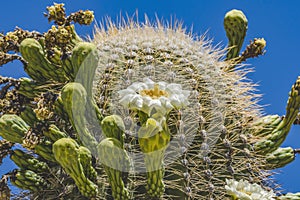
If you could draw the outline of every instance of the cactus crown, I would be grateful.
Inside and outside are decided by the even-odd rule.
[[[222,199],[226,193],[224,189],[225,178],[242,179],[261,184],[269,174],[261,171],[265,164],[263,156],[257,155],[251,148],[251,136],[256,130],[251,127],[251,123],[260,117],[260,107],[255,103],[259,96],[252,93],[254,86],[251,82],[245,81],[246,69],[228,72],[223,70],[232,64],[221,61],[224,51],[213,48],[208,41],[200,37],[196,39],[186,33],[180,26],[171,28],[163,26],[161,22],[154,24],[146,23],[142,25],[130,21],[118,27],[111,23],[107,30],[101,29],[95,30],[95,36],[92,42],[96,44],[99,55],[99,62],[96,72],[93,85],[94,97],[104,116],[119,114],[125,121],[127,144],[131,149],[125,149],[134,154],[139,150],[141,144],[134,141],[135,130],[138,124],[144,124],[143,120],[133,108],[134,102],[131,109],[120,103],[119,91],[125,90],[135,84],[140,83],[140,96],[149,96],[155,100],[160,96],[168,97],[155,82],[152,89],[144,88],[145,78],[151,78],[154,82],[164,81],[180,85],[184,90],[189,90],[188,99],[191,103],[186,107],[172,110],[167,117],[167,122],[171,137],[171,141],[165,153],[165,192],[163,199],[175,198],[172,193],[178,186],[180,191],[187,198],[204,199],[208,197]],[[133,189],[140,188],[144,184],[143,173],[133,175],[134,183]],[[145,161],[136,159],[134,166],[139,166]],[[136,197],[141,198],[145,194],[137,192]],[[130,100],[139,102],[132,95]]]

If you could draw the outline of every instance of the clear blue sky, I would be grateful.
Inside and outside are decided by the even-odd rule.
[[[63,1],[57,1],[57,3],[66,3],[67,13],[83,9],[88,9],[93,10],[97,21],[99,21],[106,16],[111,16],[114,20],[120,13],[132,15],[137,9],[141,18],[145,12],[151,19],[155,20],[155,13],[160,18],[168,19],[172,16],[184,22],[184,25],[189,28],[193,27],[193,32],[198,35],[204,33],[208,30],[208,36],[214,39],[214,44],[220,43],[225,47],[227,42],[225,33],[223,29],[223,18],[225,13],[233,8],[243,10],[247,17],[249,22],[249,27],[245,41],[246,43],[256,37],[264,37],[267,42],[267,51],[266,55],[258,59],[249,60],[248,63],[255,67],[255,73],[248,75],[255,82],[261,84],[258,88],[263,95],[263,100],[259,103],[266,105],[265,110],[267,114],[276,114],[283,115],[285,112],[285,108],[289,90],[300,73],[300,53],[299,49],[300,45],[300,1],[292,0],[288,1],[256,0],[246,0],[242,1],[234,0],[155,0],[148,1],[144,0],[71,0]],[[43,16],[46,6],[51,5],[53,1],[45,0],[40,1],[34,0],[1,1],[0,24],[0,31],[5,32],[13,30],[15,26],[30,30],[36,30],[42,32],[46,31],[51,26]],[[300,190],[300,154],[293,163],[281,169],[281,174],[275,176],[278,181],[283,187],[287,191],[295,192]],[[0,74],[4,76],[20,77],[25,75],[19,63],[14,63],[0,68]],[[291,132],[283,146],[291,146],[294,148],[300,148],[300,127],[293,127]],[[78,26],[77,31],[81,36],[91,35],[93,30],[93,26],[85,27]],[[5,165],[0,168],[0,173],[6,171],[13,165],[6,159]]]

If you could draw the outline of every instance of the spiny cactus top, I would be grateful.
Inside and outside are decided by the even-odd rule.
[[[66,199],[113,199],[117,200],[138,199],[184,200],[193,199],[254,199],[297,198],[298,194],[289,194],[279,197],[275,190],[277,186],[270,179],[271,169],[282,167],[292,161],[298,151],[288,147],[284,149],[280,147],[296,118],[300,105],[299,97],[300,79],[295,83],[290,93],[285,117],[274,115],[262,116],[261,107],[257,105],[258,95],[254,93],[254,85],[246,78],[247,70],[243,65],[237,66],[248,58],[263,54],[266,43],[263,39],[254,39],[241,55],[240,51],[247,28],[247,20],[241,11],[234,10],[226,14],[224,23],[229,41],[228,49],[222,50],[214,48],[208,40],[187,34],[180,25],[169,27],[160,22],[140,24],[131,20],[118,26],[109,21],[106,29],[97,28],[93,40],[84,43],[78,36],[70,22],[89,24],[93,18],[92,11],[80,11],[67,17],[61,3],[48,8],[48,20],[54,20],[55,26],[44,35],[30,34],[29,38],[22,38],[13,49],[21,52],[22,57],[10,57],[7,50],[2,52],[7,58],[4,63],[14,59],[20,59],[25,65],[25,69],[31,79],[0,79],[9,85],[5,88],[15,87],[10,91],[5,91],[1,102],[4,109],[0,119],[0,136],[5,139],[0,144],[0,149],[7,147],[3,157],[11,151],[11,159],[20,167],[1,178],[0,187],[1,196],[8,198],[7,176],[15,186],[29,191],[30,198],[43,199],[59,198]],[[10,150],[14,143],[20,143],[26,150]],[[17,101],[8,102],[12,95]],[[227,59],[223,59],[227,52]]]
[[[163,199],[169,199],[179,195],[179,199],[186,198],[202,199],[207,198],[223,199],[225,194],[225,178],[235,178],[249,180],[260,183],[267,174],[262,173],[261,169],[265,164],[262,156],[257,155],[251,148],[251,136],[255,130],[250,125],[260,116],[259,109],[255,104],[256,96],[250,92],[253,88],[251,83],[243,81],[245,72],[241,71],[227,72],[223,70],[232,64],[220,60],[224,52],[216,50],[207,41],[192,38],[181,29],[171,29],[159,24],[155,26],[148,24],[141,26],[132,22],[116,29],[110,26],[108,31],[98,30],[93,41],[97,46],[99,54],[99,62],[94,81],[94,97],[104,115],[119,114],[124,120],[130,149],[126,149],[133,155],[133,166],[139,166],[145,161],[139,159],[139,149],[143,143],[136,144],[134,139],[136,128],[143,125],[147,120],[159,113],[166,118],[166,122],[160,122],[159,126],[167,125],[167,129],[162,131],[168,133],[172,139],[165,150],[163,162],[165,166],[161,167],[164,173],[165,192],[161,195]],[[191,103],[176,107],[164,100],[176,93],[175,100]],[[143,175],[135,174],[135,178],[133,190],[138,190],[144,184]],[[160,92],[163,99],[161,103],[157,103],[159,98],[154,95],[147,94],[148,90]],[[178,85],[178,87],[158,87],[160,81],[164,81],[170,85]],[[136,197],[141,198],[145,195],[137,191]],[[164,110],[171,110],[168,112],[161,112]],[[138,171],[142,169],[132,169]],[[154,188],[156,183],[152,183]]]

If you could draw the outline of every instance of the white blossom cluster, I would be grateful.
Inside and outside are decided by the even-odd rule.
[[[275,193],[272,191],[267,191],[257,184],[252,184],[245,180],[235,181],[237,180],[231,179],[226,179],[226,183],[225,188],[228,194],[232,196],[234,199],[241,200],[275,200]]]

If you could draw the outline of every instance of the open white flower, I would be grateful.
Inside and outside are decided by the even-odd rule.
[[[165,82],[155,82],[148,78],[144,78],[142,82],[136,82],[131,85],[127,88],[118,92],[120,96],[120,102],[123,106],[134,110],[138,110],[143,112],[150,116],[157,114],[164,116],[170,112],[174,108],[179,109],[188,105],[189,104],[188,99],[190,91],[186,90],[183,90],[181,84],[171,83],[169,84]]]
[[[235,198],[235,199],[242,200],[275,200],[275,193],[272,191],[267,191],[257,184],[256,183],[252,184],[245,180],[235,181],[237,180],[231,179],[226,179],[226,183],[225,188],[228,194]]]

